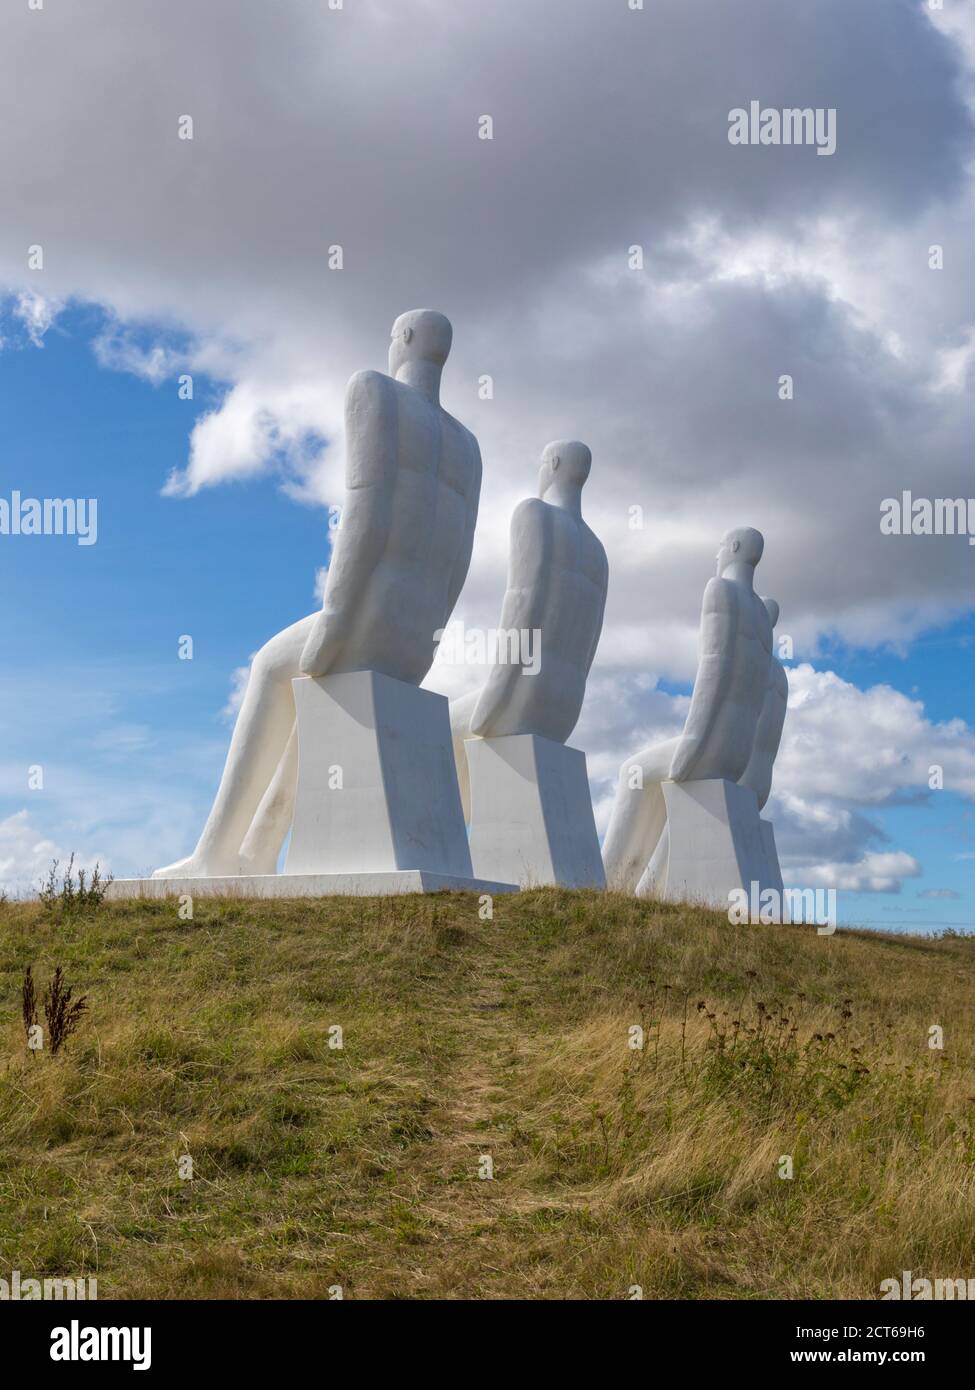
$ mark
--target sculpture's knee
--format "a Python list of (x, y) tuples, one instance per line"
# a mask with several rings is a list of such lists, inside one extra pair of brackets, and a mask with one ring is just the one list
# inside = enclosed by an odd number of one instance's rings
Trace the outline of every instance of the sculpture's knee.
[(271, 639), (254, 657), (251, 668), (250, 681), (261, 686), (289, 684), (292, 678), (298, 674), (293, 655), (289, 649), (275, 639)]

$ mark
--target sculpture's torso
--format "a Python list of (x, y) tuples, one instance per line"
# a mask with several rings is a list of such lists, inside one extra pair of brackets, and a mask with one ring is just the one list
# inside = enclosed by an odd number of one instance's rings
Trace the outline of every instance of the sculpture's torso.
[(702, 637), (702, 650), (692, 707), (698, 698), (698, 682), (705, 701), (714, 703), (716, 713), (689, 776), (694, 780), (721, 778), (738, 781), (749, 762), (768, 686), (772, 639), (772, 626), (765, 606), (756, 594), (737, 581), (720, 578), (711, 581), (706, 592)]
[[(361, 372), (350, 381), (346, 402), (349, 488), (374, 485), (384, 488), (388, 528), (383, 546), (366, 583), (349, 604), (348, 631), (330, 671), (376, 670), (403, 681), (419, 685), (432, 664), (436, 648), (435, 633), (445, 626), (466, 573), (479, 497), (482, 463), (476, 438), (449, 414), (420, 391), (377, 372)], [(340, 590), (347, 549), (370, 544), (370, 538), (340, 527), (326, 585), (325, 604)]]

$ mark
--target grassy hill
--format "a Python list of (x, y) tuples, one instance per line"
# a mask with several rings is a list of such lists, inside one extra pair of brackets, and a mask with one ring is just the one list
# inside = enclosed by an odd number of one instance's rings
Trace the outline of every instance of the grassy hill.
[[(721, 915), (590, 893), (544, 890), (496, 900), (493, 920), (479, 920), (477, 899), (465, 895), (285, 903), (197, 900), (194, 921), (180, 921), (176, 903), (114, 904), (67, 918), (36, 903), (0, 905), (0, 1274), (98, 1275), (100, 1297), (325, 1297), (338, 1284), (348, 1298), (625, 1298), (634, 1284), (649, 1298), (877, 1297), (879, 1282), (907, 1268), (931, 1276), (975, 1276), (975, 940), (898, 938), (847, 932), (824, 938), (808, 927), (731, 927)], [(57, 965), (91, 1007), (59, 1056), (26, 1051), (19, 995), (28, 963), (42, 990)], [(928, 1048), (931, 1026), (944, 1028), (944, 1050)], [(793, 1179), (779, 1177), (780, 1155), (792, 1155)], [(179, 1177), (181, 1156), (192, 1158), (193, 1179)], [(629, 1046), (634, 1025), (644, 1030), (643, 1050)]]

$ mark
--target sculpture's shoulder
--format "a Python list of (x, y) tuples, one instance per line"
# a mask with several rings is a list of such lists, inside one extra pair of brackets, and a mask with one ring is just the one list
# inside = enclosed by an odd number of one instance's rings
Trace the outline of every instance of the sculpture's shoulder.
[(377, 423), (390, 424), (395, 417), (396, 407), (396, 381), (382, 373), (371, 369), (365, 369), (355, 373), (348, 382), (345, 397), (346, 432), (350, 445), (354, 445), (357, 438), (368, 434), (370, 425)]
[(702, 612), (720, 615), (736, 615), (740, 609), (740, 586), (733, 581), (714, 576), (708, 583), (704, 592)]
[(789, 686), (788, 675), (785, 668), (777, 658), (773, 656), (771, 660), (771, 678), (770, 683), (774, 690), (787, 702), (789, 693)]
[(541, 529), (552, 524), (552, 508), (538, 497), (529, 497), (518, 503), (512, 514), (510, 528), (512, 535), (523, 532), (537, 532)]
[(347, 410), (361, 408), (375, 402), (393, 397), (397, 384), (392, 378), (374, 369), (365, 369), (355, 372), (347, 384), (345, 400)]
[(529, 572), (535, 573), (549, 549), (548, 540), (551, 535), (553, 520), (550, 514), (552, 509), (540, 499), (532, 497), (519, 502), (512, 513), (509, 530), (509, 579), (516, 584), (520, 582), (532, 582), (525, 577)]
[(354, 373), (349, 380), (346, 392), (347, 398), (380, 394), (388, 394), (394, 391), (398, 385), (393, 378), (375, 369), (363, 369)]

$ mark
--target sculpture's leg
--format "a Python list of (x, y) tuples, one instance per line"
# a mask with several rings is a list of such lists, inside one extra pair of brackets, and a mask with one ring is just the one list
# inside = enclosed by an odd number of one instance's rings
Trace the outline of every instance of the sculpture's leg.
[[(644, 750), (621, 766), (613, 809), (603, 848), (603, 854), (608, 886), (617, 891), (634, 892), (655, 850), (666, 822), (666, 808), (660, 784), (668, 775), (673, 754), (680, 740), (676, 738)], [(639, 769), (639, 780), (634, 775), (634, 769)]]
[(465, 824), (470, 825), (471, 813), (470, 778), (464, 740), (471, 737), (470, 723), (481, 690), (475, 690), (451, 701), (449, 706), (452, 744)]
[(196, 850), (188, 859), (156, 871), (156, 878), (200, 877), (234, 875), (241, 873), (241, 846), (282, 758), (296, 718), (291, 680), (299, 673), (299, 659), (316, 614), (298, 622), (271, 639), (254, 659), (218, 792)]
[(292, 823), (296, 795), (298, 764), (298, 749), (297, 728), (295, 724), (271, 783), (261, 802), (240, 849), (241, 872), (247, 874), (275, 874), (281, 849)]
[(661, 896), (666, 885), (669, 856), (670, 834), (669, 823), (665, 823), (652, 857), (637, 885), (635, 892), (637, 897), (646, 898), (656, 898)]

